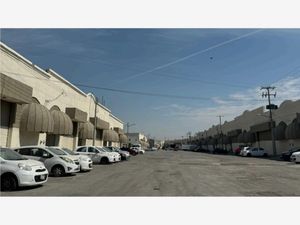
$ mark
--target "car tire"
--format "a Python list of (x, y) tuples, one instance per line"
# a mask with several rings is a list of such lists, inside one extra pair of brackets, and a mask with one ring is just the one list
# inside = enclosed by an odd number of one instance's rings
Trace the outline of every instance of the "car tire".
[(269, 154), (265, 153), (264, 152), (263, 157), (267, 157), (268, 155)]
[(55, 165), (57, 166), (52, 167), (51, 172), (54, 177), (59, 177), (65, 175), (65, 171), (63, 167), (64, 166), (59, 165)]
[(108, 164), (109, 162), (108, 158), (104, 157), (102, 159), (101, 157), (100, 163), (103, 164)]
[(5, 175), (1, 176), (1, 191), (15, 191), (18, 187), (18, 182), (16, 178), (12, 175), (8, 174), (9, 175)]
[(251, 153), (247, 153), (247, 157), (251, 157), (252, 156)]

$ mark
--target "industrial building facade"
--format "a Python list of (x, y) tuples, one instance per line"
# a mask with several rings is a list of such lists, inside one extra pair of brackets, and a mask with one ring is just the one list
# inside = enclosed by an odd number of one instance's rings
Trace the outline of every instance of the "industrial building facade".
[(129, 145), (135, 145), (139, 144), (143, 147), (141, 148), (147, 149), (149, 146), (148, 139), (144, 134), (140, 133), (127, 133), (128, 141)]
[[(271, 123), (269, 117), (269, 112), (266, 112), (262, 106), (251, 111), (246, 110), (243, 114), (228, 122), (226, 121), (221, 126), (215, 125), (210, 128), (209, 129), (199, 133), (197, 138), (202, 147), (211, 150), (217, 147), (222, 147), (228, 150), (232, 150), (242, 145), (246, 145), (256, 147), (263, 147), (269, 155), (273, 155), (271, 128)], [(275, 124), (274, 134), (276, 142), (277, 155), (289, 149), (300, 145), (300, 100), (295, 101), (287, 100), (280, 104), (277, 110), (272, 110), (273, 116), (273, 121)]]
[(80, 145), (88, 145), (92, 143), (95, 135), (95, 146), (119, 146), (127, 143), (127, 137), (123, 131), (123, 122), (112, 114), (111, 110), (99, 103), (95, 102), (95, 97), (92, 93), (87, 94), (82, 91), (51, 69), (43, 70), (4, 44), (0, 42), (1, 59), (0, 72), (1, 83), (0, 87), (1, 97), (1, 112), (0, 145), (3, 147), (15, 147), (27, 145), (34, 145), (63, 146), (72, 149)]

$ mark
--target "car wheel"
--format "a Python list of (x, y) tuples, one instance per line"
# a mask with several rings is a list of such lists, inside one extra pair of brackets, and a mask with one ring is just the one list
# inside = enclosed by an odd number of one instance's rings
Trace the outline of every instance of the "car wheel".
[(251, 157), (251, 153), (247, 153), (247, 157)]
[(55, 166), (54, 166), (51, 171), (52, 175), (55, 177), (59, 177), (65, 175), (65, 171), (63, 167), (59, 165)]
[(267, 157), (268, 155), (269, 154), (265, 153), (264, 152), (263, 157)]
[(5, 175), (1, 177), (1, 191), (13, 191), (17, 189), (18, 187), (18, 182), (16, 178), (12, 175)]
[(101, 157), (100, 163), (103, 164), (108, 164), (109, 162), (108, 158), (104, 157), (102, 159)]

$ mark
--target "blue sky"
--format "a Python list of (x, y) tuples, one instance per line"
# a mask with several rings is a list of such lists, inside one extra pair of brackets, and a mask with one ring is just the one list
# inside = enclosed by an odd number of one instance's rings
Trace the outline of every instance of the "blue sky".
[(130, 131), (141, 131), (153, 137), (164, 139), (181, 137), (189, 131), (194, 132), (208, 128), (212, 125), (218, 123), (217, 115), (222, 114), (225, 120), (230, 120), (247, 109), (251, 109), (265, 104), (261, 99), (259, 86), (276, 84), (278, 97), (274, 103), (278, 104), (285, 99), (299, 99), (300, 93), (300, 29), (265, 29), (261, 30), (251, 29), (1, 29), (1, 40), (6, 44), (42, 68), (51, 68), (72, 82), (96, 86), (145, 92), (202, 97), (209, 100), (196, 100), (141, 96), (93, 89), (81, 88), (85, 92), (94, 92), (99, 98), (104, 97), (107, 106), (112, 109), (113, 113), (125, 122), (137, 123)]

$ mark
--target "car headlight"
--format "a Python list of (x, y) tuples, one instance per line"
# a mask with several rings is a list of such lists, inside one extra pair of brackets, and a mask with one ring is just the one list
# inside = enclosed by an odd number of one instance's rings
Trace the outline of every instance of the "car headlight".
[(70, 159), (65, 157), (59, 157), (62, 159), (66, 162), (69, 163), (74, 164), (73, 160)]
[(31, 171), (32, 169), (32, 167), (24, 164), (23, 163), (19, 163), (18, 166), (21, 170)]

